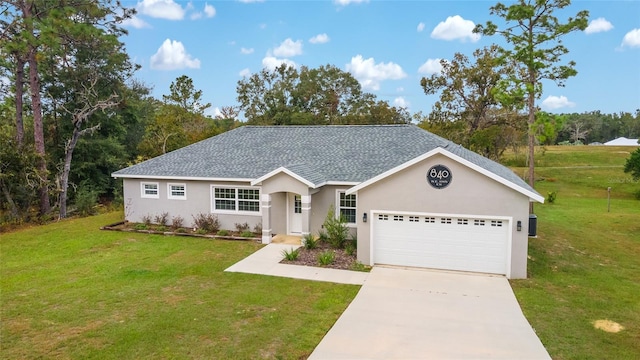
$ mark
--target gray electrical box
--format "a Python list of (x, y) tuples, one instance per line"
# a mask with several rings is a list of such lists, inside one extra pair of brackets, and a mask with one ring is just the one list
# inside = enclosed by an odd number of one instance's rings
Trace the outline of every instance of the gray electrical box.
[(537, 217), (535, 214), (531, 214), (529, 215), (529, 219), (528, 236), (531, 237), (536, 237), (537, 235)]

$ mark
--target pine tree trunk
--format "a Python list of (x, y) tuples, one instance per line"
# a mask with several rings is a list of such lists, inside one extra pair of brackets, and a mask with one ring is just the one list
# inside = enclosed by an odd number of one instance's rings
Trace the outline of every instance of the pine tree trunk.
[(24, 69), (25, 63), (21, 55), (15, 53), (16, 63), (15, 94), (16, 120), (16, 141), (18, 148), (22, 148), (24, 140), (24, 129), (23, 114), (24, 74)]

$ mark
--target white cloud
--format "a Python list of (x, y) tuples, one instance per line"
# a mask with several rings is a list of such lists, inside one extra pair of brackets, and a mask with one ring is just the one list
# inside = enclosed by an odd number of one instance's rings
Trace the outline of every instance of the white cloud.
[(363, 88), (373, 90), (379, 90), (381, 81), (388, 80), (396, 80), (406, 77), (406, 75), (400, 66), (392, 62), (386, 63), (380, 63), (376, 64), (374, 58), (363, 59), (362, 55), (357, 55), (351, 59), (350, 63), (346, 65), (346, 70), (352, 74), (361, 84)]
[(437, 74), (441, 72), (442, 70), (441, 59), (437, 58), (435, 59), (429, 59), (423, 64), (419, 67), (418, 72), (421, 73), (428, 75)]
[(321, 44), (329, 42), (330, 40), (329, 36), (325, 33), (323, 33), (315, 36), (310, 39), (309, 40), (310, 43), (315, 44)]
[(262, 59), (262, 62), (263, 68), (267, 68), (269, 70), (274, 70), (274, 69), (282, 64), (287, 64), (288, 66), (297, 67), (296, 63), (288, 59), (279, 59), (275, 57), (271, 56), (266, 56), (266, 57)]
[(150, 63), (152, 69), (161, 70), (173, 70), (187, 68), (200, 68), (200, 60), (191, 58), (193, 57), (186, 52), (184, 45), (178, 41), (166, 39), (155, 54), (151, 56)]
[(464, 19), (458, 15), (452, 17), (448, 17), (444, 22), (440, 22), (434, 29), (431, 34), (431, 37), (435, 39), (448, 40), (454, 40), (459, 39), (462, 41), (470, 40), (472, 42), (476, 42), (480, 39), (480, 35), (472, 32), (475, 26), (474, 22), (469, 20)]
[(346, 6), (350, 4), (354, 4), (367, 3), (370, 1), (368, 0), (334, 0), (334, 3), (341, 6)]
[(122, 25), (126, 27), (132, 27), (137, 29), (146, 28), (150, 28), (151, 26), (146, 22), (135, 15), (130, 18), (123, 21)]
[(613, 29), (613, 25), (608, 21), (604, 18), (601, 17), (590, 21), (588, 27), (583, 31), (587, 34), (589, 34), (601, 32), (605, 32), (610, 30)]
[(424, 30), (425, 26), (426, 25), (422, 22), (420, 22), (417, 26), (417, 32), (422, 32)]
[(567, 97), (563, 96), (549, 96), (544, 100), (542, 101), (541, 106), (545, 109), (552, 110), (560, 108), (569, 107), (574, 107), (576, 104), (572, 102), (567, 99)]
[(243, 77), (249, 77), (251, 74), (251, 72), (249, 68), (243, 68), (239, 73), (240, 76)]
[(200, 12), (195, 12), (190, 15), (190, 19), (193, 20), (201, 19), (203, 16), (204, 15)]
[(215, 6), (210, 5), (207, 3), (205, 3), (204, 12), (206, 16), (206, 17), (211, 18), (215, 16), (216, 15), (216, 11), (214, 7)]
[(178, 4), (171, 0), (143, 0), (138, 2), (136, 8), (138, 13), (146, 15), (151, 17), (172, 20), (183, 20), (186, 11)]
[(253, 48), (247, 48), (241, 47), (240, 52), (241, 50), (241, 53), (246, 55), (251, 54), (255, 51), (254, 50)]
[(407, 101), (402, 97), (398, 97), (394, 99), (393, 104), (394, 106), (402, 108), (408, 108), (410, 104), (408, 101)]
[(287, 57), (285, 58), (291, 57), (302, 54), (302, 41), (298, 40), (294, 41), (290, 38), (285, 39), (279, 46), (273, 49), (273, 55), (280, 57)]
[(624, 36), (622, 44), (622, 47), (626, 46), (629, 47), (640, 47), (640, 28), (638, 28), (630, 31)]

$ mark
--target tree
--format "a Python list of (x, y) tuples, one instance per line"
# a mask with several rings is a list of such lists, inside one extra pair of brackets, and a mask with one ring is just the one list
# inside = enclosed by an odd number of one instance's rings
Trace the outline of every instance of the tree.
[(490, 21), (484, 25), (480, 24), (475, 27), (474, 32), (490, 36), (500, 34), (511, 48), (500, 48), (500, 58), (504, 61), (514, 61), (523, 67), (524, 72), (517, 72), (501, 86), (503, 103), (519, 103), (525, 98), (528, 115), (527, 123), (529, 127), (528, 136), (528, 155), (529, 161), (528, 182), (533, 188), (534, 184), (534, 163), (535, 133), (533, 127), (537, 110), (536, 101), (542, 95), (542, 87), (541, 80), (546, 79), (555, 81), (559, 86), (563, 86), (565, 80), (577, 74), (574, 60), (563, 65), (559, 64), (563, 55), (569, 51), (562, 43), (562, 38), (573, 31), (584, 30), (588, 24), (588, 11), (579, 11), (575, 17), (570, 17), (564, 22), (559, 21), (554, 12), (562, 10), (571, 4), (571, 0), (519, 0), (509, 6), (498, 3), (490, 8), (490, 15), (496, 15), (504, 20), (506, 26), (502, 28)]
[(170, 86), (170, 95), (163, 95), (164, 102), (159, 105), (151, 121), (147, 124), (143, 138), (138, 148), (143, 158), (149, 158), (166, 153), (215, 135), (220, 132), (214, 120), (204, 115), (204, 111), (212, 104), (201, 104), (202, 90), (196, 90), (191, 79), (186, 76), (179, 76)]
[(634, 180), (640, 180), (640, 148), (630, 154), (632, 155), (627, 159), (624, 168), (624, 173), (631, 173)]
[(490, 158), (498, 159), (508, 146), (512, 144), (509, 140), (517, 141), (519, 115), (515, 109), (511, 110), (505, 107), (501, 107), (494, 90), (502, 80), (515, 71), (510, 63), (499, 62), (497, 45), (474, 51), (475, 63), (471, 63), (467, 56), (457, 52), (451, 61), (441, 59), (442, 71), (429, 77), (423, 77), (420, 83), (426, 95), (430, 95), (440, 93), (440, 98), (434, 105), (432, 111), (427, 118), (423, 120), (423, 127), (461, 144)]
[(551, 145), (555, 144), (557, 138), (559, 133), (563, 128), (566, 121), (566, 116), (553, 114), (540, 111), (536, 114), (536, 119), (532, 128), (536, 135), (536, 139), (539, 144)]
[(392, 107), (386, 102), (378, 101), (373, 94), (363, 92), (359, 83), (350, 73), (343, 71), (332, 65), (325, 65), (315, 68), (301, 67), (299, 71), (294, 67), (283, 64), (273, 70), (265, 69), (239, 81), (236, 88), (238, 94), (239, 110), (244, 113), (248, 124), (261, 125), (320, 125), (343, 124), (385, 124), (411, 121), (406, 110)]

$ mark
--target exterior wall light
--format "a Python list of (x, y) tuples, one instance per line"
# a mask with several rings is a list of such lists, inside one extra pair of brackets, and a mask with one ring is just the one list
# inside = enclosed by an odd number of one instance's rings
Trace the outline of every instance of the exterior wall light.
[(365, 213), (367, 212), (363, 213), (363, 222), (366, 223), (367, 221), (367, 213)]
[(517, 221), (517, 230), (519, 233), (522, 229), (522, 223), (521, 221)]

